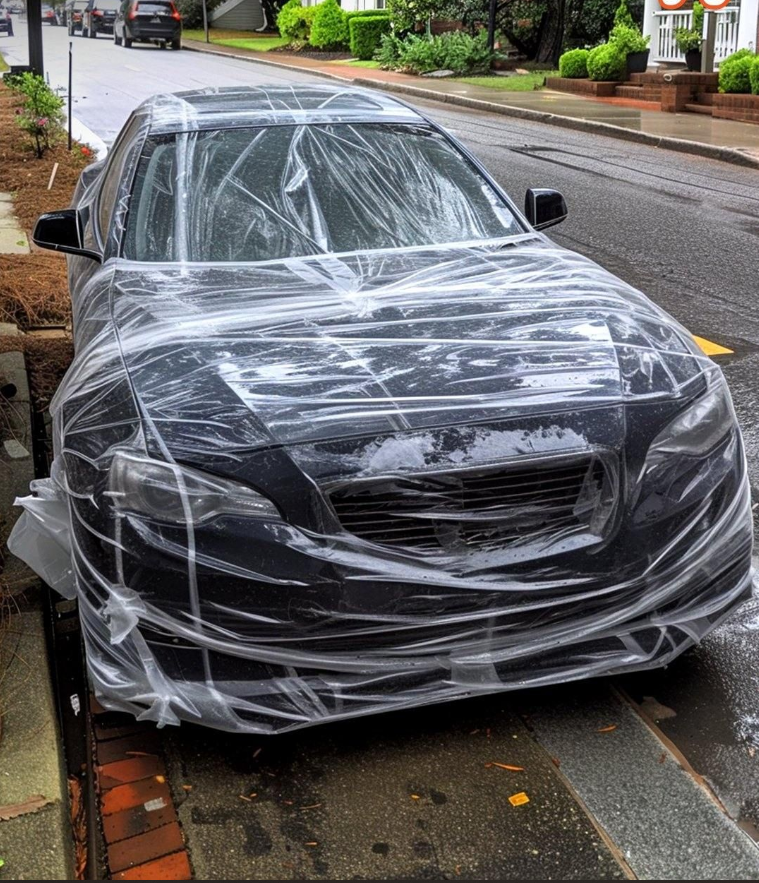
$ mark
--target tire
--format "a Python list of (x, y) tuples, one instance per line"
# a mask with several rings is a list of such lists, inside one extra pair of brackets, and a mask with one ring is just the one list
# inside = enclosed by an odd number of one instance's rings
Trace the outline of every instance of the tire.
[(97, 27), (93, 27), (89, 30), (88, 35), (89, 37), (95, 39), (97, 38)]
[(85, 38), (89, 36), (89, 32), (87, 28), (85, 28), (83, 24), (81, 30), (81, 36)]
[(171, 42), (171, 46), (172, 50), (181, 50), (182, 46), (181, 45), (181, 38), (177, 38)]
[(122, 40), (117, 35), (115, 30), (114, 28), (113, 40), (115, 45), (120, 46), (122, 45)]
[(128, 49), (132, 48), (132, 43), (133, 43), (132, 39), (127, 37), (125, 31), (123, 38), (123, 43), (124, 47)]

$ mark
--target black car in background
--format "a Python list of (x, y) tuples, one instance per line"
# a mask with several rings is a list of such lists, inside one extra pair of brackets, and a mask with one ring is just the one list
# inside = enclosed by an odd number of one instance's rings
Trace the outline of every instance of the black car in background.
[(89, 4), (89, 0), (69, 0), (64, 7), (64, 11), (65, 23), (69, 36), (74, 36), (77, 32), (81, 34), (82, 28), (83, 15)]
[(81, 32), (83, 37), (96, 38), (99, 33), (114, 34), (114, 25), (121, 0), (89, 0), (82, 14)]
[(53, 402), (55, 456), (50, 478), (35, 482), (8, 545), (61, 593), (78, 599), (91, 679), (101, 703), (163, 724), (194, 721), (229, 730), (269, 733), (335, 719), (486, 693), (665, 665), (704, 637), (751, 593), (752, 515), (742, 440), (724, 376), (683, 327), (643, 295), (586, 257), (558, 246), (540, 231), (565, 217), (566, 203), (554, 190), (528, 190), (523, 214), (470, 153), (435, 122), (385, 94), (330, 85), (211, 89), (155, 97), (133, 112), (105, 161), (84, 169), (71, 208), (41, 216), (34, 234), (36, 245), (67, 252), (76, 356)]
[(0, 34), (5, 34), (10, 37), (14, 36), (13, 27), (13, 22), (10, 10), (8, 8), (0, 6)]
[(163, 48), (170, 46), (175, 50), (181, 49), (182, 22), (181, 15), (172, 0), (123, 0), (119, 8), (113, 32), (114, 42), (130, 49), (134, 43), (154, 43)]

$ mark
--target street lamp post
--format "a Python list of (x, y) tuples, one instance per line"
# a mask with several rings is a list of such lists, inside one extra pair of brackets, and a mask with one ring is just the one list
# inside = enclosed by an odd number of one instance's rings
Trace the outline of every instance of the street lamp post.
[(203, 19), (203, 23), (205, 36), (205, 42), (208, 43), (210, 42), (209, 34), (209, 30), (207, 10), (207, 5), (206, 0), (202, 0)]

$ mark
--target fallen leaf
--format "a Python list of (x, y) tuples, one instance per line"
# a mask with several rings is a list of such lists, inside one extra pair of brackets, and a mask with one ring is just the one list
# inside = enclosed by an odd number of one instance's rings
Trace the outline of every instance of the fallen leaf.
[(183, 786), (182, 784), (182, 789), (186, 792), (190, 792), (193, 788), (193, 786), (188, 784), (184, 784)]
[(7, 821), (23, 815), (36, 812), (53, 802), (52, 800), (41, 795), (37, 794), (31, 796), (25, 800), (19, 803), (0, 806), (0, 821)]
[(239, 800), (240, 799), (247, 802), (252, 802), (250, 798), (244, 795), (240, 794), (239, 796), (238, 794)]
[(257, 792), (251, 792), (249, 796), (250, 799), (254, 799), (257, 798)]
[(749, 746), (748, 749), (748, 753), (751, 758), (755, 757), (756, 750), (753, 746)]
[(310, 847), (314, 847), (318, 846), (318, 842), (316, 841), (310, 841), (305, 843), (305, 846)]
[(309, 810), (321, 807), (323, 803), (317, 803), (312, 805), (302, 806), (299, 808), (302, 810)]
[(420, 795), (415, 794), (411, 794), (410, 796), (412, 800), (418, 800), (420, 799)]
[(524, 767), (514, 765), (506, 764), (496, 762), (492, 762), (486, 765), (486, 767), (497, 767), (505, 770), (517, 772), (524, 771)]
[(598, 729), (597, 732), (602, 733), (612, 732), (613, 731), (617, 729), (617, 724), (613, 724), (608, 726), (604, 727)]
[(515, 807), (523, 805), (529, 803), (529, 799), (528, 795), (524, 792), (520, 792), (513, 795), (508, 798), (511, 805)]
[(560, 768), (561, 763), (559, 758), (551, 757), (551, 760), (554, 765), (558, 768)]
[(282, 801), (284, 805), (291, 806), (294, 804), (294, 801), (285, 799), (285, 800)]
[(156, 781), (161, 784), (164, 784), (166, 780), (164, 775), (156, 775), (155, 778)]
[(661, 764), (665, 763), (666, 759), (666, 752), (662, 752), (658, 760), (659, 764)]

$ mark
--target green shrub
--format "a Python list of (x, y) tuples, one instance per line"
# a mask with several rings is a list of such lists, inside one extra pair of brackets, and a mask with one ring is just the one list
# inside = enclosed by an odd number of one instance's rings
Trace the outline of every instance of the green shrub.
[(325, 49), (337, 49), (344, 48), (348, 41), (348, 28), (345, 16), (336, 0), (324, 0), (317, 5), (309, 37), (309, 43), (316, 48)]
[(43, 77), (27, 72), (11, 79), (10, 87), (24, 96), (24, 101), (16, 119), (18, 126), (29, 135), (38, 159), (63, 135), (63, 100), (48, 86)]
[(590, 51), (587, 61), (588, 74), (592, 80), (599, 81), (622, 80), (626, 71), (626, 58), (615, 44), (609, 43), (594, 48)]
[(749, 71), (755, 57), (754, 53), (748, 49), (741, 49), (721, 61), (719, 69), (719, 92), (724, 93), (750, 93), (751, 85)]
[(366, 9), (362, 10), (357, 10), (344, 12), (345, 19), (349, 21), (354, 18), (361, 17), (369, 17), (373, 18), (380, 17), (390, 18), (390, 11), (387, 9)]
[[(175, 4), (182, 17), (184, 27), (190, 29), (199, 29), (203, 27), (203, 4), (202, 0), (175, 0)], [(207, 0), (207, 10), (209, 13), (217, 7), (224, 0)]]
[(481, 31), (475, 38), (463, 31), (451, 31), (432, 37), (410, 34), (403, 39), (398, 38), (393, 35), (384, 35), (381, 39), (381, 45), (376, 57), (384, 68), (419, 74), (440, 70), (450, 70), (456, 73), (467, 73), (486, 72), (490, 67), (493, 55), (487, 44), (487, 32)]
[(304, 14), (305, 10), (301, 3), (301, 0), (288, 0), (277, 15), (276, 24), (281, 37), (294, 41), (305, 41), (308, 37), (308, 26)]
[(636, 25), (628, 26), (624, 24), (616, 24), (611, 31), (609, 35), (609, 44), (614, 44), (625, 58), (629, 54), (643, 52), (648, 48), (650, 37), (643, 37)]
[(583, 49), (574, 49), (566, 52), (559, 58), (559, 72), (561, 77), (572, 78), (585, 78), (588, 76), (587, 61), (589, 54), (589, 50)]
[(635, 27), (635, 22), (625, 0), (621, 0), (614, 17), (614, 26), (622, 25), (628, 27)]
[(366, 16), (352, 17), (348, 20), (350, 42), (350, 50), (352, 55), (361, 60), (371, 60), (379, 47), (382, 36), (390, 33), (391, 29), (389, 16), (370, 17)]
[(751, 60), (749, 68), (749, 77), (752, 94), (759, 95), (759, 54)]

